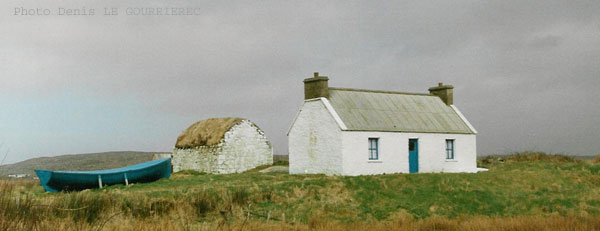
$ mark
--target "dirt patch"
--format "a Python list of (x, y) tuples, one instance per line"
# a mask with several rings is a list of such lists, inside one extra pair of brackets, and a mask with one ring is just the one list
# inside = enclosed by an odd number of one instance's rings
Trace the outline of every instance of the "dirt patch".
[(272, 166), (265, 169), (259, 171), (259, 172), (264, 173), (288, 173), (289, 171), (289, 167), (287, 166)]

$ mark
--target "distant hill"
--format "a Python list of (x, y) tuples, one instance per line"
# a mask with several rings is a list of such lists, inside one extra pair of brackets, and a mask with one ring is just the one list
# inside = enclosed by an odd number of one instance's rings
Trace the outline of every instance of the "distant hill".
[(598, 155), (594, 156), (591, 155), (587, 156), (573, 156), (573, 158), (580, 160), (593, 160), (598, 157)]
[(163, 152), (144, 152), (122, 151), (120, 152), (111, 152), (80, 154), (74, 154), (49, 157), (43, 157), (35, 158), (12, 164), (4, 165), (0, 166), (0, 177), (5, 177), (10, 174), (29, 174), (34, 177), (34, 169), (61, 170), (95, 170), (111, 168), (116, 168), (139, 163), (150, 161), (153, 155), (159, 153), (165, 153)]
[[(574, 158), (572, 159), (581, 160), (593, 160), (599, 156), (600, 156), (600, 152), (598, 155), (563, 155), (566, 156)], [(507, 153), (509, 154), (493, 155), (487, 155), (477, 156), (477, 159), (480, 160), (486, 159), (486, 158), (495, 156), (497, 157), (501, 157), (513, 155), (515, 154)], [(547, 154), (550, 155), (554, 155), (552, 154)]]

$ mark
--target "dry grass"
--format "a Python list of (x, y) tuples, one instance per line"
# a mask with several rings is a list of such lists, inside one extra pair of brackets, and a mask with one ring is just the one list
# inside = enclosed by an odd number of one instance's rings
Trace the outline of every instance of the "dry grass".
[(199, 121), (195, 123), (185, 130), (178, 138), (175, 147), (178, 148), (191, 148), (205, 145), (210, 146), (218, 144), (223, 137), (225, 133), (235, 125), (241, 122), (244, 119), (238, 118), (212, 118), (205, 120)]
[[(274, 221), (269, 222), (261, 221), (243, 221), (228, 223), (220, 221), (197, 224), (184, 223), (175, 219), (160, 219), (127, 221), (116, 219), (106, 225), (104, 230), (237, 230), (271, 230), (276, 231), (299, 230), (317, 230), (340, 231), (355, 230), (386, 231), (390, 230), (399, 231), (478, 231), (482, 230), (491, 231), (506, 231), (510, 230), (529, 231), (556, 230), (588, 231), (593, 230), (600, 230), (600, 217), (567, 217), (552, 216), (548, 217), (523, 217), (503, 218), (473, 217), (457, 219), (435, 218), (420, 220), (405, 218), (380, 222), (363, 222), (351, 223), (329, 222), (301, 224), (296, 224)], [(75, 230), (68, 226), (63, 225), (61, 230)], [(89, 226), (84, 226), (83, 229), (89, 229)]]
[(476, 174), (400, 174), (350, 177), (315, 175), (264, 174), (252, 172), (242, 174), (214, 175), (191, 172), (174, 174), (171, 178), (151, 183), (126, 186), (112, 186), (101, 189), (67, 193), (43, 193), (41, 187), (35, 181), (0, 181), (0, 230), (371, 230), (504, 230), (600, 230), (600, 165), (552, 156), (523, 155), (519, 157), (508, 157), (505, 161), (488, 164), (490, 171)]
[(17, 217), (10, 217), (0, 216), (0, 229), (5, 230), (208, 230), (268, 230), (279, 231), (296, 230), (300, 231), (309, 230), (322, 230), (335, 231), (358, 230), (383, 231), (391, 230), (404, 231), (432, 231), (436, 230), (453, 231), (477, 231), (481, 230), (494, 231), (523, 230), (528, 231), (551, 230), (566, 230), (579, 231), (600, 230), (600, 216), (561, 216), (557, 215), (541, 216), (494, 217), (476, 216), (452, 218), (434, 217), (423, 219), (415, 219), (407, 213), (400, 213), (385, 220), (377, 221), (362, 221), (342, 222), (328, 219), (318, 212), (311, 215), (306, 223), (288, 220), (275, 219), (248, 213), (243, 209), (231, 213), (226, 211), (231, 208), (215, 207), (226, 209), (220, 213), (224, 214), (216, 219), (207, 219), (187, 211), (194, 206), (181, 205), (163, 213), (158, 213), (150, 209), (142, 216), (111, 210), (104, 210), (95, 218), (91, 220), (76, 215), (82, 210), (59, 211), (61, 215), (51, 215), (53, 209), (41, 207), (32, 211), (40, 214), (33, 219), (24, 220)]
[(594, 157), (593, 163), (600, 163), (600, 155), (599, 155), (597, 156), (596, 157), (595, 159)]

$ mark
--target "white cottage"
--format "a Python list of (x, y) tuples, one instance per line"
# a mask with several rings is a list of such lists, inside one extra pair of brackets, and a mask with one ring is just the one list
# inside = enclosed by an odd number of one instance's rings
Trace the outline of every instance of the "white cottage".
[(305, 100), (288, 133), (289, 149), (289, 170), (291, 174), (313, 174), (322, 173), (330, 175), (361, 175), (391, 173), (441, 172), (476, 172), (476, 130), (453, 104), (453, 86), (440, 84), (429, 89), (430, 93), (413, 93), (328, 87), (328, 78), (315, 73), (314, 78), (304, 79)]
[(192, 125), (178, 137), (172, 156), (173, 171), (192, 170), (202, 172), (219, 174), (236, 173), (242, 172), (263, 165), (271, 165), (273, 161), (272, 147), (261, 129), (249, 120), (238, 118), (213, 118), (200, 121)]

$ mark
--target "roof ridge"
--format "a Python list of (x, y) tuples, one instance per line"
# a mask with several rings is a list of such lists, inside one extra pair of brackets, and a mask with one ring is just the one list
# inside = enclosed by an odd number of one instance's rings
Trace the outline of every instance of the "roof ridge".
[(329, 87), (330, 90), (352, 91), (364, 92), (377, 93), (397, 94), (407, 95), (411, 95), (430, 96), (435, 96), (427, 93), (420, 93), (404, 92), (396, 91), (376, 90), (363, 89), (351, 88), (345, 88), (333, 87)]

